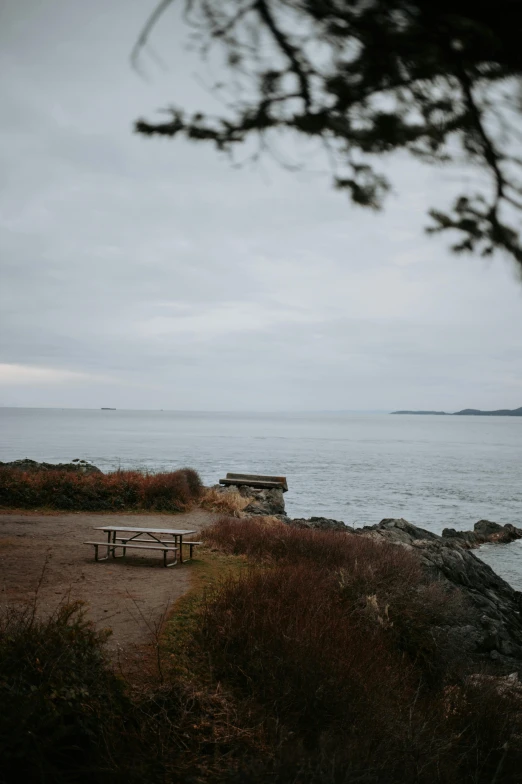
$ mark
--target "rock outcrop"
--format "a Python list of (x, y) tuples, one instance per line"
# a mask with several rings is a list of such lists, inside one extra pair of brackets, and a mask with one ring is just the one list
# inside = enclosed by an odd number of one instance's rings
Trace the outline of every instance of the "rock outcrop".
[(493, 522), (485, 520), (480, 520), (475, 525), (473, 531), (460, 531), (450, 528), (443, 529), (442, 538), (446, 539), (450, 539), (455, 543), (465, 548), (475, 548), (486, 543), (497, 543), (502, 544), (511, 542), (516, 540), (522, 538), (522, 529), (516, 527), (510, 524), (503, 525)]
[(246, 513), (256, 515), (285, 515), (285, 506), (283, 490), (279, 488), (263, 489), (258, 489), (247, 486), (241, 486), (238, 490), (240, 494), (244, 497), (252, 499), (243, 511)]
[(239, 486), (231, 485), (225, 486), (218, 484), (212, 487), (212, 489), (223, 494), (232, 493), (237, 493), (250, 502), (242, 509), (242, 512), (250, 515), (273, 516), (277, 516), (286, 520), (286, 514), (283, 490), (278, 488), (264, 489), (259, 489), (244, 485)]
[(406, 547), (418, 553), (423, 566), (434, 579), (445, 581), (449, 587), (456, 587), (460, 590), (469, 608), (466, 624), (454, 630), (458, 644), (462, 646), (463, 653), (467, 651), (507, 674), (515, 671), (522, 674), (522, 593), (515, 590), (488, 566), (451, 536), (442, 537), (417, 527), (402, 519), (385, 519), (377, 525), (356, 529), (355, 534), (380, 539)]
[(90, 473), (103, 473), (100, 469), (88, 461), (76, 459), (69, 463), (65, 463), (53, 464), (45, 462), (39, 462), (26, 458), (4, 463), (0, 461), (0, 469), (4, 468), (15, 469), (26, 472), (49, 471), (53, 471), (57, 470), (74, 472), (87, 474)]
[(348, 529), (344, 522), (327, 518), (314, 516), (307, 519), (302, 518), (290, 519), (286, 521), (290, 526), (301, 528), (319, 530), (327, 530), (346, 531), (352, 529)]

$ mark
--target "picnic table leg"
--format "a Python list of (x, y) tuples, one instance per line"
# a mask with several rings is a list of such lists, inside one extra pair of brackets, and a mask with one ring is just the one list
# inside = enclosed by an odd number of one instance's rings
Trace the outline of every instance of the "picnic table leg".
[(163, 552), (163, 559), (164, 567), (171, 567), (175, 566), (178, 562), (176, 554), (175, 550), (173, 554), (174, 556), (174, 560), (170, 563), (167, 562), (167, 555), (168, 551), (166, 548)]
[[(110, 548), (109, 550), (110, 545), (108, 543), (107, 548), (107, 554), (105, 557), (101, 558), (99, 556), (99, 546), (98, 544), (94, 544), (95, 550), (95, 561), (104, 561), (109, 559), (110, 555)], [(105, 545), (100, 545), (103, 546)]]
[[(107, 543), (108, 541), (107, 548), (107, 553), (106, 558), (105, 560), (110, 558), (111, 552), (110, 543), (111, 545), (111, 533), (109, 530), (107, 533)], [(114, 555), (114, 547), (112, 550), (112, 554)]]
[(180, 563), (183, 563), (183, 555), (182, 546), (183, 542), (182, 541), (183, 537), (180, 533), (179, 538), (179, 557)]
[[(113, 548), (112, 553), (114, 559), (119, 558), (125, 557), (126, 553), (126, 549), (124, 545), (126, 544), (128, 540), (124, 539), (120, 539), (120, 540), (123, 545), (122, 552), (123, 553), (119, 556), (116, 555), (116, 548)], [(115, 544), (117, 531), (112, 532), (112, 540), (113, 544)]]

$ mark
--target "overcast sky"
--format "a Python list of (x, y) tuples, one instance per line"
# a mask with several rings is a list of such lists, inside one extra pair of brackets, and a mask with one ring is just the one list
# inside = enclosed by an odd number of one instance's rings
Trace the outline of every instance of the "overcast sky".
[(0, 12), (1, 127), (0, 132), (1, 315), (0, 334), (0, 405), (228, 410), (308, 410), (493, 407), (522, 406), (522, 288), (509, 261), (451, 256), (446, 241), (423, 236), (427, 206), (445, 206), (456, 176), (399, 158), (386, 165), (397, 187), (383, 215), (351, 209), (344, 195), (332, 191), (324, 163), (315, 158), (306, 174), (291, 174), (268, 163), (261, 169), (234, 169), (210, 148), (181, 141), (145, 139), (132, 133), (133, 121), (173, 102), (204, 108), (214, 104), (201, 83), (209, 79), (203, 65), (183, 48), (184, 32), (174, 11), (166, 15), (152, 41), (165, 67), (144, 56), (147, 81), (130, 68), (128, 55), (154, 0), (3, 0)]

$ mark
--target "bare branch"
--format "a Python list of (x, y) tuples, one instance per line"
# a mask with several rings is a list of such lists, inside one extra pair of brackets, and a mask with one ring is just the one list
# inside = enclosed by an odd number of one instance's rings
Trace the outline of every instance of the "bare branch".
[[(522, 211), (521, 159), (512, 154), (520, 136), (519, 122), (522, 108), (516, 97), (515, 80), (522, 81), (522, 65), (518, 34), (520, 15), (513, 0), (497, 0), (498, 12), (494, 17), (480, 5), (456, 0), (451, 15), (422, 0), (375, 0), (371, 3), (334, 2), (330, 0), (182, 0), (193, 13), (201, 39), (202, 55), (216, 44), (224, 52), (226, 77), (219, 79), (219, 94), (228, 91), (221, 118), (195, 112), (190, 118), (180, 109), (171, 109), (168, 122), (150, 123), (140, 119), (135, 130), (146, 135), (182, 136), (193, 141), (210, 141), (227, 154), (253, 139), (258, 148), (247, 160), (257, 162), (262, 154), (280, 159), (271, 146), (276, 133), (289, 133), (321, 144), (331, 166), (335, 187), (345, 189), (352, 203), (379, 210), (391, 185), (374, 167), (376, 157), (403, 150), (426, 164), (444, 164), (460, 174), (463, 163), (493, 179), (493, 194), (488, 189), (489, 180), (479, 183), (480, 197), (464, 193), (452, 208), (451, 216), (433, 210), (436, 231), (457, 230), (464, 239), (453, 248), (458, 252), (479, 250), (485, 255), (502, 248), (522, 265), (518, 228), (510, 225)], [(151, 30), (172, 0), (163, 0), (148, 20), (133, 51), (133, 62), (147, 41)], [(507, 82), (512, 96), (509, 102), (502, 87)], [(266, 65), (267, 56), (275, 57), (278, 63)]]
[(286, 36), (277, 25), (273, 16), (269, 8), (267, 0), (258, 0), (255, 4), (261, 18), (271, 32), (273, 37), (290, 62), (292, 70), (296, 75), (299, 81), (302, 96), (307, 110), (311, 108), (311, 97), (308, 82), (308, 77), (305, 72), (301, 63), (298, 50), (291, 44)]
[(131, 53), (130, 58), (131, 63), (134, 69), (138, 71), (137, 63), (139, 55), (142, 50), (146, 45), (152, 31), (160, 19), (169, 7), (175, 0), (161, 0), (161, 1), (152, 12), (141, 31)]

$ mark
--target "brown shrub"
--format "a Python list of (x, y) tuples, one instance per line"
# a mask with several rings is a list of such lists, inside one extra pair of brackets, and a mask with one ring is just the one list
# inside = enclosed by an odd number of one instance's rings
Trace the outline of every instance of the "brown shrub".
[(379, 681), (378, 670), (382, 668), (387, 672), (387, 686), (392, 694), (408, 679), (406, 661), (399, 669), (392, 666), (393, 655), (378, 623), (363, 624), (342, 606), (331, 575), (310, 570), (306, 565), (278, 566), (269, 570), (255, 571), (237, 580), (229, 579), (207, 603), (204, 610), (202, 631), (206, 648), (212, 652), (214, 666), (258, 697), (274, 706), (277, 715), (297, 723), (309, 732), (325, 729), (335, 722), (352, 723), (358, 716), (358, 690)]
[(185, 474), (192, 498), (197, 498), (201, 496), (204, 488), (201, 478), (198, 472), (194, 469), (188, 467), (184, 467), (181, 471)]
[(154, 474), (144, 476), (140, 485), (140, 501), (144, 508), (165, 511), (172, 509), (179, 511), (187, 508), (192, 498), (190, 487), (186, 476), (183, 471)]
[[(501, 774), (495, 781), (514, 782), (520, 759), (520, 704), (456, 682), (429, 683), (422, 659), (403, 648), (394, 628), (392, 604), (384, 604), (375, 592), (357, 599), (336, 570), (318, 570), (303, 561), (295, 565), (283, 561), (267, 569), (255, 569), (238, 579), (229, 579), (206, 600), (199, 635), (200, 645), (211, 661), (217, 678), (234, 687), (243, 698), (262, 706), (269, 724), (280, 728), (274, 743), (279, 747), (272, 762), (257, 777), (250, 771), (248, 781), (295, 781), (322, 784), (344, 781), (450, 783), (491, 781), (502, 763)], [(430, 617), (448, 621), (440, 594), (426, 592), (408, 619), (420, 635), (429, 634)], [(402, 579), (402, 594), (409, 595), (425, 586), (413, 580), (407, 561), (404, 573), (396, 561), (397, 585), (388, 592), (393, 598)], [(511, 739), (513, 744), (505, 755), (502, 745)], [(383, 594), (384, 582), (379, 578), (375, 587)]]
[[(416, 577), (420, 572), (418, 560), (404, 549), (347, 533), (334, 531), (321, 531), (293, 528), (272, 518), (267, 525), (264, 519), (248, 518), (239, 520), (225, 516), (202, 532), (206, 542), (230, 554), (243, 554), (255, 561), (289, 561), (293, 563), (302, 560), (311, 562), (320, 569), (347, 568), (362, 578), (364, 574), (371, 575), (374, 582), (378, 573), (387, 584)], [(403, 569), (398, 571), (399, 564)]]
[(457, 668), (466, 663), (462, 654), (458, 657), (446, 628), (458, 624), (466, 610), (461, 595), (457, 590), (452, 591), (440, 583), (430, 581), (422, 571), (418, 557), (406, 548), (348, 533), (333, 531), (329, 532), (292, 528), (276, 520), (267, 525), (263, 520), (222, 518), (202, 532), (202, 536), (207, 543), (231, 554), (245, 554), (253, 561), (292, 565), (304, 563), (310, 575), (313, 568), (322, 574), (334, 573), (338, 589), (337, 600), (361, 616), (371, 618), (387, 631), (397, 649), (423, 669), (426, 679), (431, 680), (447, 676), (449, 666)]
[(155, 474), (146, 474), (135, 471), (118, 471), (106, 474), (101, 473), (83, 474), (63, 471), (25, 472), (14, 469), (1, 468), (0, 473), (0, 507), (30, 508), (45, 507), (68, 510), (95, 510), (152, 509), (166, 511), (183, 511), (199, 499), (201, 483), (196, 472), (191, 469)]

